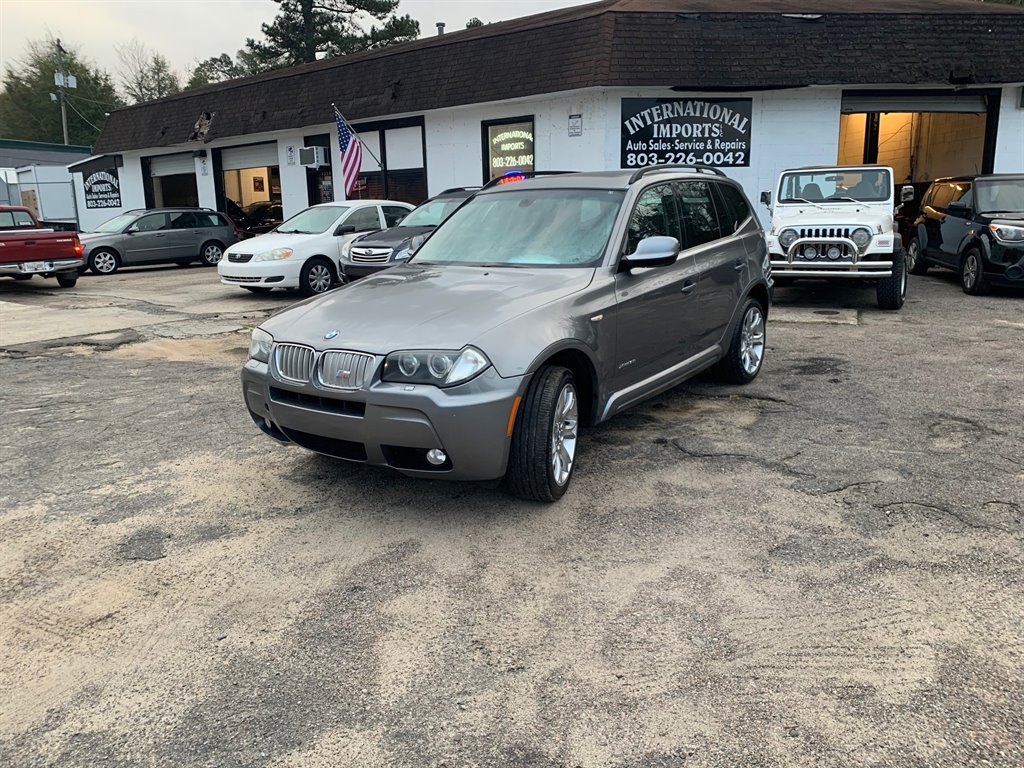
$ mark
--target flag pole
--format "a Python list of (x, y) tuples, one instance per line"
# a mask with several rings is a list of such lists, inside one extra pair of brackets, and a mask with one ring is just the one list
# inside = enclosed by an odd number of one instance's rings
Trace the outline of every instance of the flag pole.
[[(338, 116), (339, 115), (352, 134), (357, 136), (357, 132), (337, 108), (335, 103), (333, 102), (330, 104)], [(361, 143), (363, 147), (377, 163), (383, 172), (383, 165), (379, 159), (368, 147), (365, 143)]]

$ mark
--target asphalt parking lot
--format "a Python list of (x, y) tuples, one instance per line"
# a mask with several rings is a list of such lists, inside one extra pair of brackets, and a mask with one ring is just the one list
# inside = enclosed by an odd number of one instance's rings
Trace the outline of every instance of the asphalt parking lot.
[(799, 285), (778, 292), (765, 367), (755, 383), (743, 389), (694, 380), (584, 435), (573, 487), (555, 506), (524, 504), (486, 487), (417, 481), (275, 445), (252, 426), (239, 397), (238, 376), (252, 326), (294, 295), (254, 296), (219, 285), (211, 269), (167, 267), (83, 279), (70, 291), (42, 281), (0, 281), (0, 466), (0, 766), (719, 766), (1019, 766), (1024, 764), (1024, 426), (1024, 296), (966, 297), (951, 274), (911, 278), (909, 301), (899, 314), (876, 310), (873, 291)]

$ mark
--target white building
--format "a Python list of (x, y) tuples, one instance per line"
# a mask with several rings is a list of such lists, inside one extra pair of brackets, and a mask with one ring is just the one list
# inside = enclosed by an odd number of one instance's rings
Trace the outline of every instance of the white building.
[[(343, 199), (333, 102), (357, 130), (367, 149), (356, 195), (418, 202), (449, 187), (475, 185), (507, 170), (592, 170), (666, 162), (715, 165), (743, 184), (751, 200), (770, 187), (782, 168), (815, 164), (879, 162), (894, 166), (899, 181), (923, 182), (945, 175), (1024, 171), (1024, 9), (965, 0), (861, 0), (826, 4), (809, 0), (778, 0), (770, 13), (759, 0), (739, 0), (726, 6), (706, 0), (610, 0), (432, 37), (386, 49), (327, 60), (224, 83), (112, 112), (90, 160), (74, 165), (80, 222), (85, 230), (127, 209), (169, 205), (197, 205), (226, 211), (260, 202), (280, 203), (285, 218), (316, 202)], [(325, 146), (329, 165), (314, 168), (300, 164), (301, 147)]]

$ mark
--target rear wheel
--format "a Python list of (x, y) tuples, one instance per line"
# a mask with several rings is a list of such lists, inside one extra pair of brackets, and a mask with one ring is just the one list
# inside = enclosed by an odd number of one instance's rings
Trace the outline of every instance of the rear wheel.
[(88, 261), (90, 270), (95, 274), (104, 275), (114, 274), (118, 269), (120, 265), (120, 259), (116, 253), (107, 249), (98, 249), (90, 254)]
[(536, 373), (521, 403), (514, 426), (505, 485), (512, 493), (527, 500), (553, 502), (560, 498), (568, 488), (575, 466), (575, 457), (579, 426), (579, 403), (573, 375), (568, 369), (560, 366), (545, 366)]
[(903, 305), (906, 297), (907, 281), (907, 262), (905, 250), (901, 250), (893, 254), (892, 276), (879, 279), (876, 290), (876, 296), (879, 307), (884, 310), (899, 310)]
[(749, 298), (744, 306), (740, 321), (733, 333), (729, 349), (725, 357), (715, 365), (715, 372), (719, 379), (727, 383), (738, 384), (747, 384), (757, 376), (762, 366), (766, 347), (766, 326), (764, 309), (755, 299)]
[(316, 257), (307, 261), (303, 266), (300, 273), (300, 283), (299, 288), (305, 296), (312, 296), (324, 293), (332, 287), (334, 280), (334, 275), (329, 262), (324, 257)]
[(970, 295), (983, 295), (987, 290), (987, 283), (984, 276), (982, 255), (978, 249), (972, 247), (965, 254), (961, 261), (960, 270), (960, 278), (963, 291)]
[(224, 249), (223, 245), (215, 241), (211, 241), (204, 244), (200, 250), (200, 259), (204, 266), (215, 266), (220, 262), (223, 257), (223, 253)]
[(910, 274), (919, 275), (923, 275), (928, 272), (929, 266), (921, 251), (920, 244), (916, 237), (909, 242), (906, 252), (907, 269)]
[(77, 271), (69, 274), (58, 274), (56, 278), (58, 285), (63, 288), (71, 288), (76, 285), (78, 278)]

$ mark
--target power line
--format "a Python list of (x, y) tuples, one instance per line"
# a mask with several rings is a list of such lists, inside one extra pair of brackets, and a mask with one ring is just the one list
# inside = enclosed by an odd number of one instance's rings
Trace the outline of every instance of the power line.
[(102, 129), (95, 125), (87, 118), (83, 115), (81, 111), (77, 108), (72, 100), (67, 96), (64, 97), (66, 102), (78, 116), (95, 130), (100, 132)]

